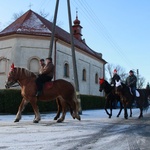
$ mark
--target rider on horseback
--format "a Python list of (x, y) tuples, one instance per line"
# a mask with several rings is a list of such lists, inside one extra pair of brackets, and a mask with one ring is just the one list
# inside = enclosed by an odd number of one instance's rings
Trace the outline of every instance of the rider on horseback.
[[(116, 81), (119, 81), (120, 79), (120, 77), (117, 73), (117, 69), (114, 69), (113, 76), (111, 80), (111, 83), (110, 83), (113, 88), (115, 88)], [(115, 100), (114, 101), (112, 105), (113, 105), (113, 108), (116, 108), (117, 106), (117, 102), (119, 101)]]
[(45, 66), (46, 65), (44, 59), (40, 59), (39, 64), (40, 62), (40, 67), (39, 74), (41, 74), (43, 70), (43, 69)]
[(52, 62), (52, 58), (50, 57), (51, 58), (46, 58), (46, 63), (44, 67), (41, 67), (40, 71), (40, 75), (39, 73), (37, 80), (36, 78), (37, 90), (36, 96), (40, 96), (42, 92), (42, 90), (44, 83), (52, 80), (54, 73), (54, 66)]
[(120, 76), (117, 74), (117, 70), (115, 69), (113, 73), (113, 76), (111, 80), (111, 86), (115, 86), (116, 82), (114, 81), (119, 81), (120, 80)]
[(133, 94), (134, 99), (136, 96), (136, 87), (137, 77), (135, 76), (133, 71), (131, 69), (129, 72), (129, 75), (126, 80), (126, 85), (131, 88), (131, 91)]

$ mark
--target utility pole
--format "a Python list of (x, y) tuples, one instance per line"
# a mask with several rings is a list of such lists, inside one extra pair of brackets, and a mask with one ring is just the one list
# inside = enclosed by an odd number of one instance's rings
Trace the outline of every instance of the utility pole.
[(56, 3), (55, 11), (54, 16), (52, 29), (52, 33), (51, 37), (50, 46), (49, 53), (49, 57), (52, 57), (53, 43), (55, 34), (55, 30), (57, 17), (58, 8), (59, 4), (59, 0), (57, 0)]
[(68, 15), (69, 23), (70, 31), (71, 43), (72, 57), (73, 64), (74, 78), (77, 95), (77, 98), (79, 102), (80, 106), (79, 111), (80, 114), (82, 114), (81, 103), (79, 91), (79, 87), (78, 76), (77, 71), (76, 58), (74, 44), (73, 36), (72, 27), (71, 11), (70, 8), (70, 0), (67, 0), (68, 10)]
[[(77, 72), (76, 59), (75, 52), (74, 43), (72, 29), (72, 22), (71, 17), (70, 4), (70, 0), (67, 0), (68, 12), (69, 23), (70, 31), (71, 43), (72, 57), (73, 67), (74, 75), (75, 87), (76, 89), (77, 97), (79, 104), (79, 113), (82, 114), (81, 103), (79, 91), (79, 87), (78, 76)], [(57, 14), (58, 10), (59, 0), (57, 0), (56, 4), (54, 17), (53, 21), (52, 34), (50, 43), (49, 56), (50, 57), (52, 57), (53, 44), (55, 32), (55, 28), (56, 24)]]

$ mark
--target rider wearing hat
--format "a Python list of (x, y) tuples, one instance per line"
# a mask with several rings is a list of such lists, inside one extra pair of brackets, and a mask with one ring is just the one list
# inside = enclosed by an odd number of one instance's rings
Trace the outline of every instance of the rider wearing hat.
[(50, 57), (51, 58), (46, 58), (46, 63), (44, 67), (40, 70), (40, 75), (39, 73), (37, 80), (36, 78), (37, 90), (36, 96), (37, 96), (41, 95), (43, 86), (45, 82), (51, 81), (53, 77), (54, 73), (54, 66), (52, 62), (52, 58)]
[(119, 81), (120, 80), (120, 76), (117, 74), (117, 70), (115, 69), (114, 68), (113, 76), (111, 80), (111, 85), (114, 86), (115, 86), (115, 80)]

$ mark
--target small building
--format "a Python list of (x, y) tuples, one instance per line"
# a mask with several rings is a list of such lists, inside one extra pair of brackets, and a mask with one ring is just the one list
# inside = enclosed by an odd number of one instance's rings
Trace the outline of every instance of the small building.
[[(17, 67), (23, 67), (35, 73), (38, 73), (39, 67), (39, 59), (48, 57), (51, 37), (53, 23), (47, 20), (38, 14), (31, 10), (29, 10), (19, 18), (3, 30), (0, 33), (0, 88), (3, 89), (9, 72), (10, 66), (13, 62)], [(77, 15), (76, 18), (73, 23), (75, 24), (72, 26), (74, 37), (74, 41), (77, 66), (77, 69), (79, 84), (80, 93), (88, 95), (100, 95), (99, 88), (99, 83), (98, 81), (99, 77), (104, 77), (104, 68), (106, 61), (102, 58), (102, 54), (95, 51), (88, 47), (88, 46), (82, 38), (82, 34), (81, 33), (82, 27), (79, 20)], [(73, 83), (74, 83), (73, 65), (72, 60), (71, 42), (70, 33), (69, 33), (57, 26), (56, 26), (55, 30), (55, 34), (53, 50), (52, 56), (55, 67), (55, 73), (54, 80), (59, 79), (64, 79)]]

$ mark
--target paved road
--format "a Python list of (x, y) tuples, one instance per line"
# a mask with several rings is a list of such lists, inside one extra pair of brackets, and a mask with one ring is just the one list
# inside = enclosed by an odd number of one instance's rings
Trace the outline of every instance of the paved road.
[(150, 149), (150, 110), (148, 113), (144, 114), (144, 118), (140, 119), (136, 119), (139, 114), (138, 110), (133, 110), (133, 117), (126, 120), (123, 118), (123, 114), (118, 118), (115, 117), (115, 113), (117, 113), (117, 110), (114, 110), (114, 115), (110, 120), (107, 116), (103, 110), (96, 110), (92, 111), (86, 111), (81, 115), (82, 119), (81, 121), (71, 119), (70, 114), (67, 114), (66, 120), (62, 123), (57, 123), (52, 120), (53, 115), (42, 115), (42, 119), (40, 123), (36, 124), (32, 123), (34, 115), (29, 115), (31, 116), (24, 115), (22, 119), (19, 123), (13, 123), (14, 115), (8, 116), (0, 116), (0, 150), (46, 150), (107, 150), (146, 150)]

